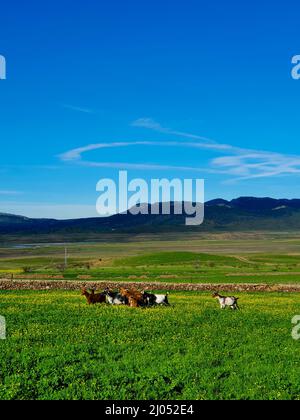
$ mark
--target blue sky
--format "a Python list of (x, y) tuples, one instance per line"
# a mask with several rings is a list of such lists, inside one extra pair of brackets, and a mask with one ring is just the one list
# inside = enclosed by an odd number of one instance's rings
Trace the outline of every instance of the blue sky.
[(96, 185), (100, 178), (116, 178), (119, 169), (128, 169), (130, 178), (204, 178), (206, 183), (206, 199), (220, 197), (229, 199), (244, 195), (283, 197), (300, 197), (299, 184), (300, 177), (299, 106), (300, 82), (291, 78), (291, 57), (300, 53), (299, 32), (299, 1), (276, 2), (260, 1), (243, 2), (218, 0), (210, 2), (200, 0), (172, 1), (163, 0), (57, 1), (43, 3), (31, 0), (5, 2), (1, 5), (0, 52), (7, 60), (7, 80), (0, 80), (0, 135), (2, 152), (0, 156), (0, 211), (22, 214), (27, 216), (60, 218), (94, 216), (97, 196)]

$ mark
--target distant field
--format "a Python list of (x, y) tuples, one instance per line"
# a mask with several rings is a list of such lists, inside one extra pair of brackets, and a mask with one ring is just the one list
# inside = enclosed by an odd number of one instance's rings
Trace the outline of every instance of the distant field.
[(200, 239), (196, 237), (192, 237), (185, 241), (183, 236), (181, 240), (168, 238), (154, 240), (153, 237), (144, 237), (144, 241), (140, 242), (141, 237), (116, 243), (108, 242), (104, 243), (68, 244), (68, 266), (64, 267), (64, 245), (46, 245), (41, 247), (33, 246), (22, 249), (5, 247), (0, 249), (0, 277), (10, 277), (31, 279), (58, 278), (69, 280), (118, 281), (188, 283), (263, 283), (272, 284), (299, 283), (300, 277), (300, 240), (295, 237), (287, 238), (283, 235), (256, 235), (256, 240), (253, 234), (241, 236), (230, 235), (227, 240), (223, 235)]
[(171, 294), (171, 308), (138, 309), (101, 306), (89, 308), (77, 292), (0, 292), (0, 314), (6, 317), (8, 326), (8, 339), (0, 342), (0, 399), (209, 399), (300, 399), (300, 362), (299, 343), (291, 339), (291, 319), (299, 313), (300, 295), (291, 294), (240, 294), (240, 312), (221, 311), (208, 294), (198, 293), (177, 293)]

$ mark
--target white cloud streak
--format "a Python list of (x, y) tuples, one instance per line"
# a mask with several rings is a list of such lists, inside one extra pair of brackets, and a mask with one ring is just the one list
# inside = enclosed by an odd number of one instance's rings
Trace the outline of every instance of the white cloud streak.
[[(175, 170), (180, 171), (207, 172), (208, 169), (196, 167), (149, 164), (130, 163), (106, 162), (94, 162), (82, 160), (82, 155), (87, 152), (108, 148), (121, 148), (133, 146), (177, 147), (183, 147), (198, 148), (202, 146), (197, 143), (167, 142), (139, 141), (134, 142), (125, 142), (105, 143), (93, 144), (83, 147), (71, 150), (63, 154), (59, 155), (59, 157), (62, 161), (69, 162), (76, 162), (82, 166), (93, 167), (139, 170)], [(211, 146), (207, 144), (207, 148), (211, 148)]]
[[(176, 136), (190, 141), (143, 141), (121, 142), (92, 144), (65, 152), (58, 157), (63, 161), (75, 163), (89, 167), (116, 168), (125, 169), (148, 170), (167, 170), (186, 171), (228, 175), (234, 181), (238, 181), (279, 176), (296, 175), (300, 174), (300, 156), (293, 156), (273, 152), (253, 150), (220, 143), (205, 137), (166, 128), (159, 123), (150, 118), (142, 118), (135, 121), (131, 124), (134, 127), (143, 128), (164, 134), (170, 136)], [(211, 159), (205, 167), (196, 167), (150, 164), (107, 162), (93, 162), (85, 160), (82, 158), (85, 153), (102, 149), (131, 147), (134, 146), (147, 146), (156, 147), (187, 148), (209, 151), (224, 155)]]
[(231, 149), (233, 146), (218, 143), (213, 140), (209, 138), (189, 133), (174, 130), (164, 127), (159, 123), (150, 118), (142, 118), (135, 121), (131, 124), (134, 127), (140, 128), (144, 128), (171, 135), (176, 136), (183, 138), (188, 138), (194, 140), (201, 141), (205, 144), (210, 145), (218, 150), (224, 150)]
[(211, 150), (230, 154), (223, 157), (216, 158), (210, 161), (211, 170), (219, 173), (223, 173), (235, 177), (235, 181), (248, 180), (252, 179), (291, 175), (296, 175), (300, 173), (300, 156), (287, 155), (273, 152), (259, 151), (237, 147), (230, 145), (218, 143), (208, 138), (171, 130), (162, 126), (150, 118), (142, 118), (135, 121), (132, 125), (136, 127), (150, 129), (158, 132), (171, 134), (179, 136), (183, 138), (193, 138), (201, 141), (205, 141), (212, 145)]
[(71, 110), (77, 112), (88, 114), (93, 114), (96, 112), (91, 109), (82, 107), (80, 107), (66, 104), (62, 104), (63, 108)]

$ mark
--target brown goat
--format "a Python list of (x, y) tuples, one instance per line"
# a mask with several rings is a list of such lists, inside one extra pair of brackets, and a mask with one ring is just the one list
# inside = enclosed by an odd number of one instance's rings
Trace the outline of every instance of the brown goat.
[(92, 305), (100, 303), (106, 303), (106, 295), (103, 293), (95, 293), (95, 291), (93, 289), (90, 294), (85, 287), (84, 289), (83, 287), (81, 294), (86, 297), (86, 298), (88, 305)]
[(129, 301), (128, 302), (128, 303), (130, 307), (136, 307), (143, 306), (145, 302), (144, 301), (144, 297), (142, 293), (135, 289), (130, 289), (130, 290), (123, 288), (120, 289), (120, 294)]
[(129, 301), (129, 306), (133, 308), (136, 308), (140, 306), (139, 302), (134, 298), (133, 297), (129, 297), (128, 303)]

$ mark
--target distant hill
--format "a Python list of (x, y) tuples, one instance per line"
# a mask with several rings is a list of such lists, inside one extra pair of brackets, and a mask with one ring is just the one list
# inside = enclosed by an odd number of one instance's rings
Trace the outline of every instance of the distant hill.
[[(295, 200), (246, 197), (242, 197), (231, 201), (220, 199), (210, 201), (205, 204), (205, 222), (199, 227), (189, 227), (185, 225), (186, 215), (175, 215), (173, 211), (171, 215), (143, 215), (119, 214), (104, 218), (93, 218), (69, 220), (41, 219), (32, 219), (21, 216), (0, 213), (0, 235), (70, 234), (81, 233), (93, 234), (102, 232), (135, 233), (177, 232), (184, 231), (223, 232), (263, 230), (268, 231), (283, 231), (300, 230), (300, 199)], [(174, 202), (170, 206), (174, 209)]]

